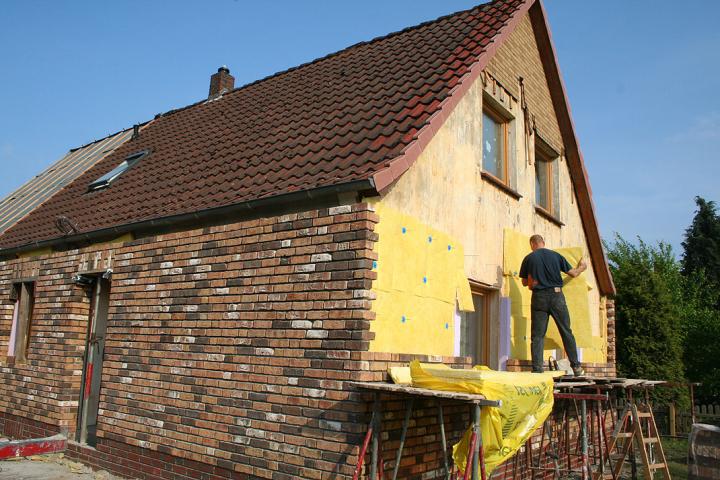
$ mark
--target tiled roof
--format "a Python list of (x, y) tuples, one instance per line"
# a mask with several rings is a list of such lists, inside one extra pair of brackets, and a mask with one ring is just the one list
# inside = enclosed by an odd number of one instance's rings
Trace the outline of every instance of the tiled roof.
[(130, 138), (132, 131), (125, 130), (71, 151), (55, 163), (17, 189), (6, 196), (0, 203), (0, 233), (10, 228), (25, 216), (83, 173)]
[[(405, 169), (392, 164), (418, 142), (419, 133), (457, 91), (481, 56), (494, 47), (503, 30), (533, 2), (526, 0), (499, 0), (369, 41), (245, 86), (232, 91), (215, 100), (204, 101), (160, 116), (142, 128), (138, 139), (127, 142), (0, 237), (0, 248), (6, 249), (50, 240), (63, 236), (55, 224), (58, 217), (66, 217), (78, 234), (159, 218), (200, 211), (278, 195), (368, 179), (386, 185)], [(109, 188), (88, 193), (88, 184), (120, 164), (127, 155), (148, 148), (152, 153), (115, 181)]]

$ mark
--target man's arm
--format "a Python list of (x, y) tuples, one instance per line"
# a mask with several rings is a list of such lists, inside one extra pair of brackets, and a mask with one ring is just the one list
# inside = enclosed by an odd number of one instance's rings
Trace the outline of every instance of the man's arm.
[(587, 269), (587, 265), (584, 258), (581, 258), (576, 267), (567, 271), (566, 274), (572, 278), (576, 278), (577, 277)]

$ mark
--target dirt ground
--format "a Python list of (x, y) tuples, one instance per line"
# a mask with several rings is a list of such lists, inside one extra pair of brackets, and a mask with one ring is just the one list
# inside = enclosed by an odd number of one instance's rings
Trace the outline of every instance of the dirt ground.
[(50, 455), (41, 455), (15, 460), (0, 461), (0, 480), (120, 480), (120, 478), (103, 471), (94, 472), (88, 467), (80, 463), (65, 458), (63, 454), (52, 454)]

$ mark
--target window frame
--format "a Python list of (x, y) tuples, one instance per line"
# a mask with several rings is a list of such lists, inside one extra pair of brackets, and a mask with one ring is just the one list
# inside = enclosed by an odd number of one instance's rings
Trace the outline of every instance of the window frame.
[[(535, 178), (536, 182), (535, 201), (535, 205), (550, 213), (554, 211), (554, 178), (554, 160), (543, 158), (538, 158), (538, 152), (536, 152), (535, 165)], [(537, 188), (538, 183), (544, 184), (545, 190), (545, 199), (537, 200), (540, 193)], [(538, 169), (541, 164), (546, 169), (545, 174), (545, 182), (540, 181), (538, 173)]]
[[(544, 140), (536, 133), (534, 153), (534, 180), (533, 184), (535, 189), (534, 202), (535, 209), (537, 213), (559, 226), (565, 225), (559, 219), (560, 212), (559, 197), (559, 159), (560, 155)], [(538, 177), (538, 166), (542, 163), (547, 168), (545, 185), (547, 194), (547, 206), (538, 202), (538, 193), (537, 189)]]
[(473, 352), (468, 353), (462, 351), (463, 339), (462, 335), (465, 330), (465, 323), (470, 314), (477, 321), (476, 316), (478, 312), (460, 312), (462, 325), (461, 330), (460, 345), (461, 349), (459, 353), (460, 356), (470, 356), (473, 360), (474, 364), (480, 364), (489, 366), (492, 368), (498, 368), (493, 358), (496, 353), (492, 347), (493, 338), (496, 328), (493, 324), (493, 306), (499, 290), (471, 280), (469, 281), (474, 304), (475, 306), (475, 297), (481, 297), (482, 301), (481, 324), (472, 329), (474, 333), (474, 337), (471, 343)]
[[(484, 115), (486, 115), (501, 126), (503, 139), (503, 178), (498, 177), (486, 169), (487, 164), (485, 154), (484, 139), (480, 142), (480, 175), (483, 181), (487, 182), (518, 202), (523, 196), (517, 190), (517, 171), (516, 130), (516, 116), (508, 105), (494, 97), (489, 92), (485, 91), (482, 97), (482, 112), (481, 121), (485, 121)], [(484, 134), (485, 125), (483, 124), (480, 130)]]
[(503, 112), (500, 108), (494, 105), (492, 101), (486, 96), (483, 103), (483, 114), (488, 116), (501, 127), (502, 135), (502, 176), (495, 175), (486, 168), (485, 150), (482, 148), (482, 172), (508, 188), (511, 188), (510, 184), (511, 152), (511, 143), (510, 139), (512, 122), (515, 119), (508, 113)]
[(129, 170), (150, 153), (150, 150), (143, 150), (128, 155), (123, 161), (108, 172), (92, 182), (88, 185), (88, 192), (93, 192), (107, 188), (115, 181)]
[(32, 320), (34, 311), (35, 295), (35, 282), (31, 281), (17, 281), (13, 283), (11, 297), (15, 302), (13, 313), (13, 319), (8, 347), (7, 357), (17, 363), (25, 363), (27, 360), (27, 355), (29, 348)]

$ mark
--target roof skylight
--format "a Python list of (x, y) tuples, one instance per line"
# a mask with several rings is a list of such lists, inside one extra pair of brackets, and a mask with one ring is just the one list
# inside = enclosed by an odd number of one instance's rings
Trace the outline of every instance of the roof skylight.
[(145, 150), (128, 155), (125, 160), (109, 172), (89, 184), (88, 191), (93, 191), (102, 189), (107, 187), (115, 180), (122, 175), (122, 174), (133, 166), (140, 160), (149, 154), (149, 150)]

